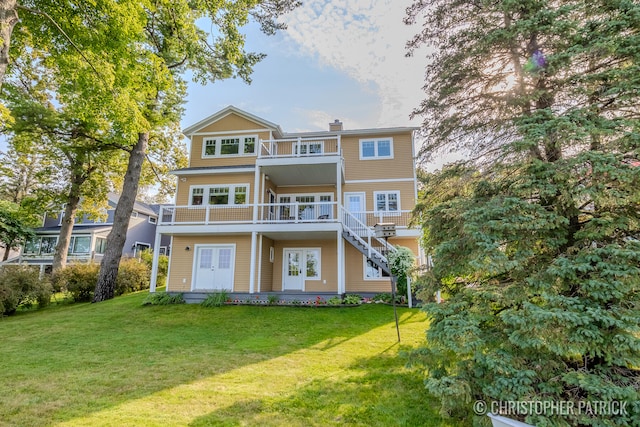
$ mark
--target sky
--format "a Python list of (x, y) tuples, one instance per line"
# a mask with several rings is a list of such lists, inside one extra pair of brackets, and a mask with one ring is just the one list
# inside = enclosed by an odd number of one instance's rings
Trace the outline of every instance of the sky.
[(289, 28), (273, 36), (264, 35), (254, 23), (245, 27), (247, 51), (267, 53), (267, 57), (255, 67), (250, 86), (239, 79), (224, 80), (203, 86), (190, 83), (184, 116), (181, 122), (183, 129), (228, 106), (232, 105), (279, 125), (286, 132), (328, 130), (328, 124), (336, 119), (342, 120), (345, 129), (405, 126), (420, 126), (420, 118), (410, 120), (409, 115), (425, 96), (422, 90), (426, 60), (424, 52), (419, 51), (412, 57), (405, 57), (407, 41), (419, 31), (419, 26), (408, 26), (401, 22), (412, 0), (303, 0), (303, 5), (281, 19)]

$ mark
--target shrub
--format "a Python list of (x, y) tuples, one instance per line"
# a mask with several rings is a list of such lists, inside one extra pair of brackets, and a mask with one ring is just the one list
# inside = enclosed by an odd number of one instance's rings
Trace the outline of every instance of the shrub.
[(155, 292), (149, 294), (145, 299), (141, 305), (163, 305), (180, 304), (184, 304), (185, 302), (182, 294), (170, 294), (166, 292)]
[(223, 305), (227, 301), (228, 297), (228, 292), (225, 290), (220, 290), (222, 291), (212, 293), (200, 304), (205, 307), (219, 307)]
[(349, 295), (345, 295), (343, 299), (343, 303), (348, 305), (359, 304), (361, 303), (362, 297), (359, 295), (355, 294), (351, 294)]
[(145, 262), (141, 262), (135, 258), (128, 258), (122, 260), (120, 264), (116, 281), (115, 295), (121, 295), (132, 292), (148, 289), (150, 284), (150, 270), (148, 266)]
[(267, 302), (269, 305), (273, 305), (277, 303), (280, 296), (271, 294), (267, 296)]
[(78, 263), (69, 265), (63, 269), (55, 273), (52, 279), (55, 287), (70, 294), (74, 302), (87, 302), (92, 300), (98, 276), (100, 266), (96, 263)]
[[(159, 255), (158, 266), (158, 273), (157, 282), (158, 284), (165, 283), (168, 272), (168, 264), (169, 260), (168, 256), (164, 255)], [(147, 266), (150, 272), (152, 268), (153, 252), (146, 250), (140, 253), (140, 258)]]
[(23, 265), (8, 265), (0, 268), (0, 314), (13, 314), (19, 306), (29, 307), (36, 302), (40, 308), (47, 306), (50, 302), (52, 291), (51, 284), (45, 279), (40, 279), (38, 269), (31, 266)]
[(329, 305), (340, 305), (342, 304), (342, 300), (340, 297), (336, 296), (332, 297), (327, 301), (328, 306)]

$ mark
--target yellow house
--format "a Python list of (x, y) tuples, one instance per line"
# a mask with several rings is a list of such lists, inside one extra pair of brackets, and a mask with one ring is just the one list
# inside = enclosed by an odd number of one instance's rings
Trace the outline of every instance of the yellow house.
[[(189, 167), (174, 171), (178, 181), (175, 205), (161, 207), (156, 234), (157, 245), (162, 236), (171, 236), (171, 253), (166, 288), (168, 292), (184, 292), (185, 296), (220, 290), (241, 294), (342, 294), (346, 293), (373, 294), (390, 290), (386, 255), (393, 245), (409, 246), (421, 260), (418, 242), (419, 231), (407, 227), (417, 196), (417, 184), (414, 157), (414, 127), (345, 130), (338, 120), (330, 124), (328, 131), (301, 133), (284, 133), (280, 126), (231, 106), (183, 130), (190, 141)], [(375, 237), (373, 226), (378, 223), (396, 224), (396, 235), (388, 243)], [(157, 254), (152, 275), (151, 292), (156, 290)]]

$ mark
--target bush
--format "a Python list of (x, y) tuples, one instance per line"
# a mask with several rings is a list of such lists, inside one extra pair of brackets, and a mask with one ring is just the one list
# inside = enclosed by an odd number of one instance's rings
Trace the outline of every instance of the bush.
[(340, 297), (336, 296), (332, 297), (327, 301), (328, 306), (329, 305), (340, 305), (342, 304), (342, 300)]
[(72, 264), (57, 272), (53, 276), (54, 287), (70, 294), (74, 302), (90, 302), (93, 298), (94, 292), (97, 281), (100, 266), (96, 263), (79, 263)]
[(150, 293), (145, 299), (142, 304), (145, 305), (161, 305), (182, 304), (186, 303), (182, 293), (173, 295), (166, 292), (156, 292), (154, 293)]
[(343, 303), (349, 305), (360, 304), (362, 300), (362, 296), (355, 294), (348, 294), (350, 295), (345, 295), (343, 299)]
[(0, 270), (0, 314), (12, 314), (21, 306), (29, 307), (35, 303), (40, 307), (45, 307), (50, 303), (52, 288), (50, 283), (45, 279), (40, 279), (38, 269), (32, 266), (22, 265), (5, 265)]
[(205, 307), (219, 307), (223, 305), (227, 301), (228, 297), (228, 293), (225, 289), (221, 291), (212, 293), (203, 301), (202, 301), (201, 305)]
[(150, 269), (145, 262), (141, 262), (135, 258), (129, 258), (121, 260), (116, 281), (115, 296), (147, 289), (150, 287)]
[[(158, 269), (157, 284), (164, 284), (168, 273), (168, 266), (169, 260), (168, 256), (164, 255), (159, 255), (158, 265)], [(153, 251), (146, 250), (140, 253), (140, 258), (147, 266), (150, 272), (152, 268), (153, 255)]]

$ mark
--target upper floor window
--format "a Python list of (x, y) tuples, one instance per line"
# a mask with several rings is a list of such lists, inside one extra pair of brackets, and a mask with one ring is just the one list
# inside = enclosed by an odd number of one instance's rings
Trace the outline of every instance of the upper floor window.
[(375, 208), (376, 211), (394, 212), (399, 212), (400, 200), (400, 195), (399, 191), (381, 191), (379, 192), (374, 192)]
[(203, 151), (202, 156), (206, 158), (209, 157), (223, 157), (228, 156), (251, 155), (255, 155), (257, 136), (222, 136), (220, 137), (216, 137), (204, 138), (203, 143)]
[(375, 159), (389, 159), (393, 158), (393, 138), (383, 138), (381, 139), (366, 139), (360, 140), (360, 160)]
[(234, 184), (230, 185), (215, 185), (192, 187), (191, 190), (190, 205), (202, 205), (204, 201), (204, 196), (206, 193), (208, 197), (207, 201), (209, 205), (243, 205), (247, 203), (248, 189), (248, 184)]

